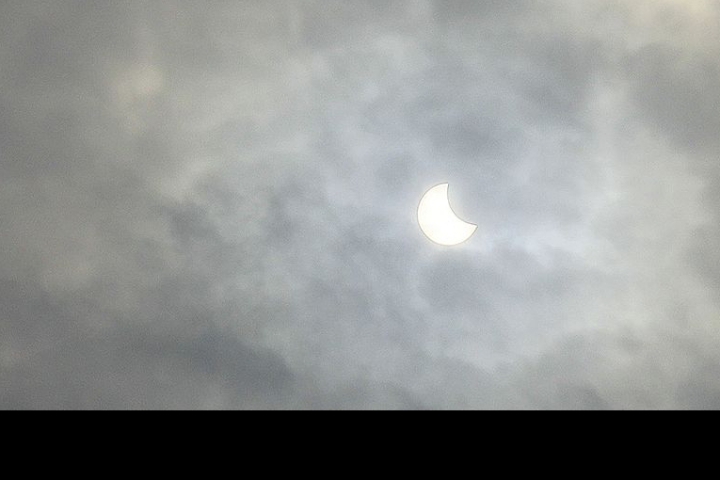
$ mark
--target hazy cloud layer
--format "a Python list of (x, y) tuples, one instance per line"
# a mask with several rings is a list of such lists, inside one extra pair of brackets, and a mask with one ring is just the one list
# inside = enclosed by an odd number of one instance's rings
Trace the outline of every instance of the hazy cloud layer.
[[(0, 5), (0, 408), (720, 408), (720, 4), (711, 0), (572, 1), (392, 0), (135, 1), (121, 2), (7, 0)], [(424, 190), (447, 180), (458, 214), (481, 225), (476, 237), (459, 248), (432, 246), (418, 230), (414, 212)]]

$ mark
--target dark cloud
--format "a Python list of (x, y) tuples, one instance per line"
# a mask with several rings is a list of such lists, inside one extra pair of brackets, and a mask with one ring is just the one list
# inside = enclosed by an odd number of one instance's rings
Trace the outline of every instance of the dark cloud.
[(87, 337), (80, 333), (23, 358), (20, 366), (1, 376), (4, 387), (0, 397), (5, 408), (62, 408), (66, 409), (107, 408), (115, 409), (160, 408), (287, 408), (286, 396), (293, 390), (291, 373), (282, 360), (270, 354), (255, 351), (239, 342), (228, 332), (210, 332), (191, 338), (164, 336), (148, 331), (136, 330), (130, 335), (104, 335), (100, 337)]
[[(407, 0), (343, 2), (328, 0), (245, 2), (134, 1), (105, 5), (77, 0), (30, 3), (12, 0), (0, 9), (0, 408), (716, 408), (718, 363), (718, 180), (717, 35), (717, 6), (712, 2), (648, 1), (532, 2)], [(447, 250), (428, 243), (416, 225), (415, 208), (424, 190), (447, 180), (457, 214), (481, 225), (477, 236), (460, 248)]]
[(632, 68), (637, 80), (635, 97), (643, 110), (668, 136), (679, 143), (681, 147), (716, 154), (720, 147), (716, 133), (720, 127), (720, 71), (715, 52), (686, 52), (659, 45), (652, 45), (643, 49), (632, 58)]
[(696, 368), (691, 376), (680, 384), (677, 389), (677, 398), (678, 404), (688, 409), (701, 410), (716, 410), (720, 409), (720, 385), (717, 379), (717, 373), (720, 366), (716, 360), (711, 360), (704, 363), (700, 363)]

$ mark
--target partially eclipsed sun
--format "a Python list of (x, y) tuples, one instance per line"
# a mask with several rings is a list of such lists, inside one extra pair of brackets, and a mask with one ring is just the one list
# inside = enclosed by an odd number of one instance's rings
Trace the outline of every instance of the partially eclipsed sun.
[(448, 194), (449, 184), (445, 183), (437, 186), (428, 191), (422, 199), (418, 208), (418, 222), (424, 234), (432, 241), (443, 246), (456, 246), (466, 241), (472, 237), (478, 228), (478, 226), (464, 221), (457, 217), (450, 205)]

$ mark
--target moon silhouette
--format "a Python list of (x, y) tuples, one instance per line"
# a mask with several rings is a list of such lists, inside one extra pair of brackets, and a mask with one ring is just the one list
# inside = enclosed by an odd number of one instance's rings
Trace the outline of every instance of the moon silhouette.
[(443, 246), (456, 246), (470, 239), (478, 229), (477, 225), (468, 223), (457, 217), (451, 207), (448, 194), (449, 184), (445, 183), (432, 188), (423, 197), (418, 208), (418, 222), (423, 233), (432, 241)]

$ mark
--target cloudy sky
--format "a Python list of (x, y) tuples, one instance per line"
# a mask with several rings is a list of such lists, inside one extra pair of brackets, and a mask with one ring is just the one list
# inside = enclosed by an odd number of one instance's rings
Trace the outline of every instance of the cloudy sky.
[[(713, 0), (143, 0), (3, 0), (0, 4), (0, 408), (312, 408), (427, 409), (486, 408), (720, 408), (720, 2)], [(416, 208), (425, 190), (449, 181), (455, 211), (481, 228), (469, 242), (452, 249), (431, 244), (417, 228)]]

